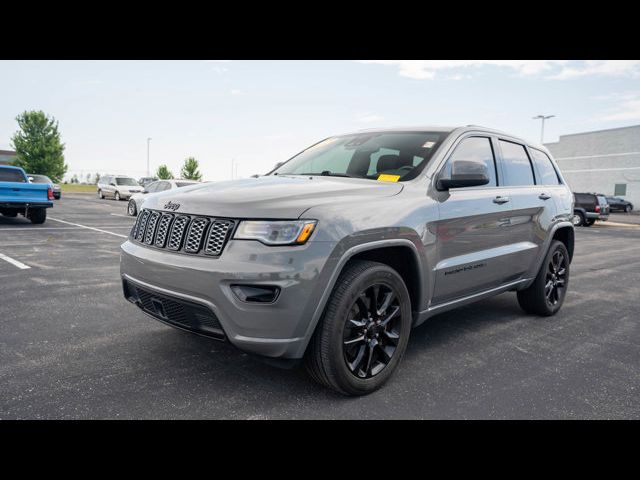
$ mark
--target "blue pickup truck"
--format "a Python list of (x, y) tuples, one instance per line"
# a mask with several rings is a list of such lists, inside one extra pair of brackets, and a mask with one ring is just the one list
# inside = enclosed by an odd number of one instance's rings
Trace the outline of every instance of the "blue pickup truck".
[(4, 216), (11, 217), (15, 217), (20, 214), (31, 220), (32, 224), (41, 224), (45, 222), (46, 218), (46, 209), (53, 206), (53, 192), (51, 186), (47, 184), (37, 183), (30, 183), (25, 171), (21, 168), (12, 166), (0, 165), (0, 213)]

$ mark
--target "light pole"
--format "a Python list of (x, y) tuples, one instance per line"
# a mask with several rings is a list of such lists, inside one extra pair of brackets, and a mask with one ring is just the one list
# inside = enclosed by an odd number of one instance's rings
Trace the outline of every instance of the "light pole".
[(147, 177), (151, 176), (150, 175), (149, 160), (150, 142), (153, 139), (149, 137), (147, 139)]
[(545, 120), (555, 117), (555, 115), (546, 115), (548, 116), (542, 115), (538, 115), (534, 117), (531, 118), (536, 119), (541, 119), (541, 141), (540, 139), (541, 144), (543, 143), (544, 133), (544, 126)]

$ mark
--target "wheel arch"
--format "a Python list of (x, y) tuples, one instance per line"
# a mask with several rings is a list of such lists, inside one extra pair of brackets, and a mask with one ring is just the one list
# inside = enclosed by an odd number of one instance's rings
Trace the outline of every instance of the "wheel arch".
[[(356, 259), (368, 259), (389, 265), (389, 259), (384, 259), (381, 254), (394, 254), (397, 259), (411, 259), (411, 266), (405, 266), (404, 273), (408, 275), (416, 275), (407, 277), (398, 271), (408, 288), (412, 306), (412, 313), (415, 321), (425, 294), (424, 263), (414, 242), (408, 239), (389, 239), (373, 241), (354, 246), (346, 250), (341, 256), (334, 269), (315, 310), (306, 333), (301, 354), (306, 350), (325, 310), (331, 294), (341, 273), (349, 262)], [(411, 285), (407, 284), (407, 279), (411, 279)]]

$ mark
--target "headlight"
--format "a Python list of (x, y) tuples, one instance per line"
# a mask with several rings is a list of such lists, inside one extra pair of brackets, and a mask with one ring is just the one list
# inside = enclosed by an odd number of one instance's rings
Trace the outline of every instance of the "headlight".
[(268, 245), (280, 245), (303, 244), (309, 239), (318, 221), (312, 220), (295, 220), (293, 221), (241, 221), (234, 235), (234, 239), (257, 240)]

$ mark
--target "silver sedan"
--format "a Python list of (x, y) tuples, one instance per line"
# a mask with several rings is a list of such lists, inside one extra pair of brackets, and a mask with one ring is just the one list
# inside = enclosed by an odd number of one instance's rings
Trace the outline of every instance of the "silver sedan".
[(127, 214), (131, 216), (137, 216), (141, 205), (148, 194), (156, 193), (164, 191), (188, 186), (201, 183), (197, 181), (187, 180), (161, 180), (150, 183), (146, 186), (145, 190), (140, 193), (137, 193), (131, 196), (127, 206)]

